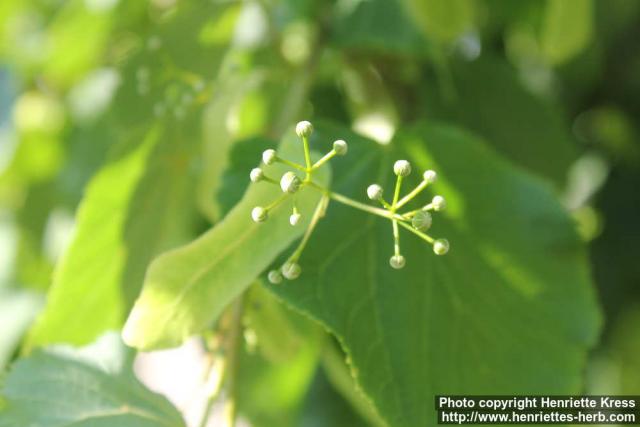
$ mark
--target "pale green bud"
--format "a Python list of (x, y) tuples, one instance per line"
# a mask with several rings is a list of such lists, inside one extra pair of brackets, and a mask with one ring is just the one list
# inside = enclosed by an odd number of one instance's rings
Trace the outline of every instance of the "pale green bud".
[(250, 180), (255, 183), (261, 181), (264, 177), (264, 173), (261, 168), (255, 168), (251, 170), (250, 175)]
[(401, 269), (405, 266), (406, 262), (405, 258), (401, 255), (395, 255), (390, 258), (390, 265), (395, 269)]
[(431, 204), (434, 210), (437, 211), (441, 211), (445, 209), (446, 207), (446, 201), (443, 196), (437, 195), (436, 194), (432, 200)]
[(336, 154), (341, 156), (346, 154), (348, 150), (348, 146), (346, 142), (343, 140), (336, 140), (333, 144), (333, 150), (334, 150)]
[(406, 177), (407, 176), (411, 173), (411, 166), (409, 162), (405, 160), (399, 160), (395, 162), (394, 167), (394, 173), (398, 176)]
[(416, 229), (420, 231), (426, 231), (431, 227), (432, 223), (432, 217), (430, 213), (425, 211), (419, 211), (412, 217), (412, 226)]
[(424, 172), (423, 177), (424, 180), (429, 183), (434, 183), (437, 179), (437, 174), (435, 171), (431, 170), (428, 170)]
[(376, 201), (374, 200), (379, 200), (382, 198), (383, 194), (383, 190), (381, 186), (377, 184), (371, 184), (367, 189), (367, 194), (369, 198), (370, 199)]
[(290, 280), (294, 280), (298, 278), (299, 277), (301, 273), (301, 269), (300, 265), (294, 262), (286, 262), (282, 267), (282, 273), (286, 279)]
[(304, 137), (309, 137), (313, 132), (313, 126), (310, 122), (306, 121), (300, 121), (296, 126), (296, 133), (299, 137), (303, 138)]
[(291, 194), (296, 193), (299, 189), (301, 184), (300, 180), (295, 173), (289, 171), (285, 173), (282, 177), (280, 181), (280, 185), (283, 192), (289, 193)]
[(254, 222), (260, 223), (266, 221), (268, 218), (268, 211), (264, 208), (260, 206), (258, 206), (252, 209), (251, 215)]
[(444, 255), (449, 251), (450, 245), (447, 239), (437, 239), (434, 243), (433, 249), (435, 254), (440, 255)]
[(275, 150), (271, 149), (268, 149), (263, 152), (262, 157), (263, 161), (266, 165), (270, 165), (276, 162), (277, 154)]
[(292, 226), (296, 226), (298, 224), (301, 217), (302, 216), (298, 213), (294, 213), (289, 217), (289, 221)]
[(273, 270), (268, 273), (268, 279), (270, 283), (274, 284), (278, 284), (282, 282), (283, 278), (281, 272), (276, 270)]

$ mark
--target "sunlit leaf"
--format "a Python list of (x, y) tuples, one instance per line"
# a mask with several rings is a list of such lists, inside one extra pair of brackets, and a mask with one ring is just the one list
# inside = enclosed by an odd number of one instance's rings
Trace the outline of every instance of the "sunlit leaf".
[[(296, 205), (304, 217), (296, 228), (289, 225), (289, 216), (292, 205), (290, 200), (275, 208), (266, 222), (259, 224), (252, 222), (251, 210), (257, 206), (267, 206), (282, 195), (281, 189), (277, 186), (263, 182), (250, 187), (240, 202), (216, 226), (196, 240), (187, 245), (163, 254), (153, 261), (146, 275), (143, 291), (130, 314), (123, 332), (124, 341), (137, 348), (146, 350), (176, 346), (190, 336), (203, 331), (214, 321), (228, 304), (251, 284), (278, 255), (303, 233), (320, 198), (319, 192), (309, 187), (303, 188), (296, 195)], [(298, 138), (290, 134), (278, 149), (281, 157), (302, 161), (302, 147)], [(277, 179), (289, 168), (281, 165), (274, 165), (265, 169), (267, 174)], [(315, 179), (326, 184), (329, 179), (329, 170), (324, 167)]]
[(154, 129), (138, 147), (122, 154), (106, 165), (90, 183), (77, 215), (77, 229), (72, 242), (56, 269), (46, 308), (30, 333), (29, 346), (60, 342), (80, 344), (90, 342), (107, 329), (119, 329), (142, 284), (145, 268), (152, 257), (184, 240), (189, 231), (192, 212), (189, 208), (190, 176), (187, 172), (191, 155), (189, 145), (172, 138), (171, 132), (161, 134), (161, 129)]

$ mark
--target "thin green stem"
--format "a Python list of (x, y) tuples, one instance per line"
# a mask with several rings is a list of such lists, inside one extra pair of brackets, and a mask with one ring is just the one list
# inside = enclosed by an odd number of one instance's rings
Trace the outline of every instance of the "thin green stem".
[(394, 210), (396, 209), (396, 205), (397, 205), (400, 194), (402, 182), (403, 180), (403, 176), (399, 175), (398, 174), (395, 187), (394, 196), (391, 205), (391, 209)]
[(313, 165), (311, 169), (314, 170), (318, 169), (320, 167), (326, 163), (334, 157), (337, 153), (332, 149), (331, 151), (324, 156), (314, 164)]
[(275, 160), (278, 162), (282, 163), (306, 173), (309, 170), (303, 166), (296, 163), (280, 157), (276, 157)]
[(265, 208), (268, 212), (269, 211), (280, 205), (281, 203), (289, 197), (290, 193), (283, 193), (279, 198), (274, 201)]
[(264, 175), (263, 174), (262, 180), (269, 183), (277, 185), (279, 185), (279, 184), (275, 179), (268, 177)]
[(312, 166), (310, 152), (309, 146), (308, 137), (304, 136), (303, 138), (302, 136), (304, 150), (304, 154), (306, 167), (306, 172), (309, 172), (308, 173), (312, 170)]
[(338, 202), (363, 211), (389, 219), (395, 218), (400, 221), (404, 221), (406, 220), (402, 215), (394, 214), (386, 210), (378, 208), (359, 202), (348, 197), (335, 192), (333, 192), (312, 181), (306, 183), (320, 191), (321, 191), (332, 199)]
[(428, 181), (424, 180), (417, 186), (417, 187), (401, 199), (398, 202), (395, 206), (396, 209), (399, 209), (414, 198), (428, 186)]
[(384, 207), (389, 210), (393, 209), (392, 208), (392, 207), (384, 198), (380, 197), (379, 201), (382, 205)]
[(402, 216), (409, 219), (416, 215), (418, 212), (423, 211), (429, 211), (433, 210), (433, 207), (431, 203), (429, 203), (423, 207), (418, 209), (413, 210), (402, 214)]
[(329, 202), (329, 197), (325, 194), (323, 194), (315, 210), (311, 220), (302, 240), (296, 249), (287, 261), (292, 262), (297, 262), (300, 257), (310, 238), (319, 220), (325, 215)]
[(411, 226), (409, 224), (400, 222), (399, 224), (403, 227), (410, 231), (424, 240), (431, 244), (433, 244), (435, 240), (431, 237), (415, 229)]
[(392, 221), (393, 228), (394, 246), (394, 255), (399, 256), (400, 254), (400, 240), (399, 233), (398, 222), (395, 218)]

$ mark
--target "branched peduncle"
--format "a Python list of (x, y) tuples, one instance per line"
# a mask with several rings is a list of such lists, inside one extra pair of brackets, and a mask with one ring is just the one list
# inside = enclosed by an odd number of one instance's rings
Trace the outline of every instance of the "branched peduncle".
[(431, 211), (442, 211), (446, 206), (445, 199), (438, 195), (422, 208), (399, 214), (400, 209), (419, 195), (423, 190), (436, 181), (437, 175), (432, 169), (424, 172), (422, 181), (406, 195), (401, 197), (402, 182), (412, 171), (411, 164), (405, 160), (395, 162), (393, 169), (397, 178), (391, 204), (383, 198), (383, 188), (377, 184), (370, 185), (367, 189), (369, 199), (379, 202), (382, 207), (376, 207), (365, 204), (333, 191), (313, 181), (313, 173), (335, 157), (345, 155), (349, 149), (347, 143), (342, 140), (334, 141), (332, 150), (312, 164), (308, 138), (313, 132), (313, 125), (307, 121), (297, 123), (296, 133), (302, 140), (304, 153), (305, 165), (301, 165), (292, 161), (279, 157), (274, 149), (266, 150), (262, 155), (263, 163), (268, 166), (278, 162), (305, 173), (302, 180), (292, 171), (286, 172), (279, 181), (266, 175), (262, 168), (255, 168), (250, 172), (251, 182), (264, 182), (274, 185), (279, 185), (283, 194), (273, 202), (265, 207), (257, 206), (250, 213), (254, 221), (263, 222), (268, 219), (270, 211), (288, 199), (292, 198), (292, 211), (289, 221), (292, 226), (296, 226), (302, 215), (296, 203), (295, 194), (304, 187), (312, 188), (322, 194), (300, 243), (280, 269), (269, 272), (268, 279), (273, 283), (280, 283), (285, 278), (291, 280), (296, 279), (301, 273), (301, 268), (298, 262), (318, 223), (325, 214), (331, 200), (362, 211), (388, 219), (392, 225), (394, 248), (389, 264), (394, 268), (401, 269), (407, 263), (401, 252), (399, 228), (404, 228), (433, 246), (434, 252), (438, 255), (445, 255), (449, 249), (449, 242), (445, 239), (435, 239), (425, 233), (432, 224)]

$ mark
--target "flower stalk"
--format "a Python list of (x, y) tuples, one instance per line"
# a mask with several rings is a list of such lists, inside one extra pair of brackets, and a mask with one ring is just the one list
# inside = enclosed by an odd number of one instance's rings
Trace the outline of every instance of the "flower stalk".
[(382, 207), (371, 206), (335, 192), (313, 181), (313, 172), (330, 162), (334, 157), (345, 155), (349, 149), (347, 143), (342, 140), (335, 141), (331, 150), (312, 164), (309, 142), (309, 138), (313, 132), (313, 125), (307, 121), (297, 123), (296, 133), (301, 139), (304, 153), (305, 165), (301, 165), (278, 156), (274, 149), (266, 150), (263, 154), (263, 162), (268, 165), (278, 162), (305, 173), (301, 180), (293, 171), (286, 172), (279, 181), (269, 177), (259, 168), (252, 169), (250, 176), (252, 182), (264, 182), (280, 186), (283, 194), (265, 208), (257, 207), (252, 211), (252, 218), (257, 222), (264, 222), (268, 217), (270, 211), (291, 197), (293, 201), (292, 213), (289, 219), (292, 226), (296, 226), (304, 213), (299, 211), (294, 198), (296, 193), (305, 187), (310, 187), (320, 192), (322, 196), (313, 214), (301, 241), (298, 246), (280, 269), (270, 271), (267, 276), (272, 283), (281, 283), (283, 278), (294, 280), (299, 276), (302, 270), (298, 262), (312, 235), (320, 219), (325, 215), (331, 200), (373, 215), (379, 216), (391, 221), (393, 238), (393, 254), (390, 259), (390, 265), (396, 269), (404, 268), (406, 261), (401, 252), (400, 237), (400, 227), (404, 228), (431, 245), (436, 255), (445, 255), (449, 249), (449, 242), (445, 239), (435, 239), (424, 232), (430, 228), (432, 220), (430, 212), (438, 212), (446, 207), (445, 199), (438, 195), (421, 208), (402, 213), (399, 210), (416, 198), (431, 184), (436, 181), (437, 175), (433, 170), (425, 171), (421, 182), (405, 195), (401, 196), (403, 182), (413, 169), (407, 160), (398, 160), (393, 167), (396, 179), (392, 202), (388, 203), (383, 197), (383, 189), (377, 184), (373, 184), (367, 188), (367, 194), (370, 199), (378, 202)]

